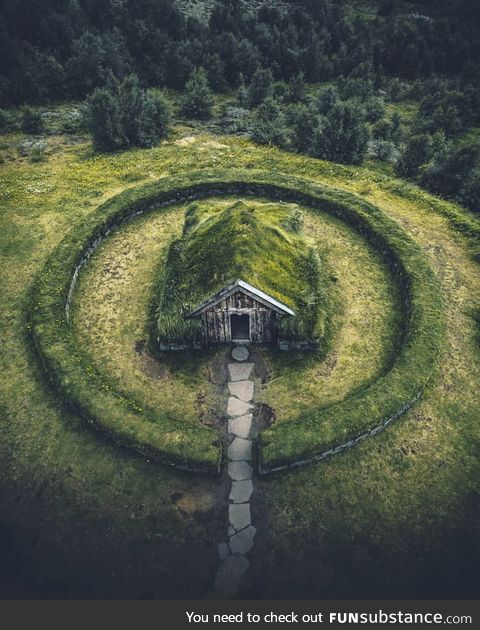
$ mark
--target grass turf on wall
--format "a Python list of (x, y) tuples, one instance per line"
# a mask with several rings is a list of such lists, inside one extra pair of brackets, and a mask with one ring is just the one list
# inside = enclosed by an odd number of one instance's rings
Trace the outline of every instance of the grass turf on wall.
[(50, 376), (67, 401), (73, 404), (92, 423), (116, 441), (169, 464), (196, 471), (218, 472), (221, 456), (221, 446), (217, 434), (206, 428), (187, 426), (178, 418), (166, 417), (161, 411), (141, 410), (132, 402), (117, 395), (85, 362), (75, 343), (68, 321), (69, 299), (80, 267), (107, 233), (131, 217), (181, 200), (233, 193), (252, 194), (302, 203), (345, 220), (366, 236), (382, 253), (401, 283), (407, 315), (404, 343), (392, 370), (358, 395), (332, 407), (312, 411), (299, 421), (283, 423), (262, 433), (259, 440), (259, 463), (263, 472), (301, 463), (371, 431), (403, 412), (419, 397), (431, 377), (442, 341), (442, 303), (436, 281), (419, 247), (394, 223), (373, 206), (351, 195), (291, 177), (248, 171), (227, 171), (217, 170), (164, 179), (150, 185), (127, 191), (107, 202), (64, 239), (53, 253), (34, 288), (31, 309), (31, 325), (37, 349)]

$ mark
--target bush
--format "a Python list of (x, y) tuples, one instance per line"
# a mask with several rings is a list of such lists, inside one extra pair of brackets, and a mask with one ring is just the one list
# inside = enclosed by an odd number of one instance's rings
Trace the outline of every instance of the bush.
[(249, 99), (249, 103), (251, 107), (258, 107), (265, 99), (273, 97), (273, 76), (270, 69), (258, 68), (253, 75), (248, 89)]
[(273, 145), (283, 147), (286, 145), (288, 136), (287, 131), (285, 117), (279, 105), (273, 98), (269, 97), (261, 104), (253, 114), (251, 130), (251, 138), (257, 143), (271, 146)]
[(87, 113), (88, 125), (91, 132), (95, 148), (101, 151), (111, 151), (135, 146), (144, 147), (151, 147), (154, 143), (168, 134), (170, 126), (170, 108), (164, 97), (148, 93), (139, 87), (137, 76), (131, 75), (121, 82), (112, 78), (106, 87), (96, 89), (88, 100)]
[[(456, 198), (459, 194), (463, 184), (470, 176), (473, 170), (479, 167), (480, 163), (480, 145), (469, 145), (471, 146), (452, 147), (448, 147), (443, 151), (439, 153), (433, 163), (423, 172), (421, 182), (423, 186), (432, 192), (451, 198)], [(467, 187), (474, 186), (474, 177)], [(471, 189), (473, 193), (474, 187)]]
[(358, 104), (352, 101), (341, 101), (336, 103), (320, 121), (320, 125), (314, 134), (312, 145), (312, 154), (317, 157), (323, 158), (331, 161), (350, 164), (359, 164), (363, 159), (367, 149), (369, 134), (362, 109)]
[(382, 119), (385, 114), (386, 109), (384, 99), (377, 97), (371, 97), (365, 104), (366, 120), (371, 123), (376, 123)]
[(24, 133), (31, 134), (40, 134), (44, 129), (44, 125), (42, 117), (40, 111), (36, 110), (29, 106), (24, 106), (21, 111), (21, 129)]
[(196, 119), (205, 120), (210, 118), (212, 114), (213, 100), (213, 96), (209, 86), (207, 76), (204, 69), (200, 68), (195, 68), (190, 78), (185, 87), (185, 91), (182, 100), (181, 112), (184, 116)]
[(420, 168), (428, 162), (433, 157), (434, 151), (434, 145), (432, 137), (427, 134), (421, 134), (417, 135), (412, 135), (403, 150), (397, 163), (395, 168), (396, 172), (400, 177), (411, 178), (419, 174)]
[(0, 131), (2, 131), (6, 130), (9, 124), (10, 120), (8, 115), (7, 112), (2, 109), (0, 109)]
[(469, 174), (461, 184), (459, 192), (459, 199), (461, 203), (471, 210), (477, 213), (480, 213), (480, 167), (471, 170)]

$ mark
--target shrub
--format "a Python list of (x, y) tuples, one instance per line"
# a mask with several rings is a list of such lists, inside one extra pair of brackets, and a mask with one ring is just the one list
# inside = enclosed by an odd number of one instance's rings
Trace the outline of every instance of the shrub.
[(8, 115), (6, 111), (2, 109), (0, 109), (0, 131), (2, 131), (6, 130), (9, 124), (10, 120)]
[(271, 146), (273, 145), (283, 147), (286, 145), (288, 136), (287, 131), (285, 117), (278, 103), (273, 98), (269, 97), (257, 108), (252, 117), (251, 138), (257, 143)]
[(312, 155), (332, 161), (353, 164), (360, 164), (365, 155), (369, 138), (369, 134), (362, 109), (358, 104), (352, 101), (340, 101), (335, 104), (321, 120), (319, 128), (315, 132), (312, 144)]
[(366, 120), (371, 123), (376, 123), (384, 117), (386, 109), (384, 100), (379, 97), (371, 97), (365, 104)]
[(253, 75), (248, 89), (249, 99), (249, 103), (251, 107), (258, 107), (265, 99), (273, 97), (273, 76), (270, 69), (258, 68)]
[(305, 76), (303, 72), (301, 72), (293, 78), (288, 85), (286, 96), (286, 100), (291, 103), (297, 103), (302, 102), (306, 99), (307, 93), (307, 86), (305, 80)]
[(457, 147), (451, 146), (447, 147), (439, 153), (433, 163), (423, 172), (421, 182), (423, 186), (432, 192), (451, 198), (457, 198), (463, 183), (470, 175), (471, 171), (480, 164), (480, 145), (470, 145)]
[(170, 108), (165, 98), (158, 95), (153, 95), (140, 88), (137, 76), (131, 75), (120, 82), (112, 77), (108, 86), (96, 89), (88, 100), (87, 113), (88, 126), (91, 132), (95, 148), (101, 151), (111, 151), (135, 146), (144, 147), (150, 147), (157, 141), (167, 135), (170, 127)]
[(212, 116), (213, 96), (209, 86), (208, 80), (204, 68), (195, 68), (185, 87), (185, 91), (182, 100), (181, 111), (184, 116), (197, 119), (204, 120), (208, 119)]
[(480, 213), (480, 166), (479, 166), (471, 170), (469, 174), (462, 183), (460, 187), (458, 196), (461, 203), (471, 210), (477, 213)]
[(418, 135), (412, 135), (404, 148), (396, 165), (395, 170), (398, 175), (405, 178), (410, 178), (419, 174), (420, 168), (432, 158), (434, 153), (434, 145), (432, 137), (427, 134), (420, 134)]
[(21, 129), (24, 133), (31, 134), (40, 134), (44, 129), (44, 125), (42, 117), (41, 112), (29, 106), (24, 106), (21, 111)]

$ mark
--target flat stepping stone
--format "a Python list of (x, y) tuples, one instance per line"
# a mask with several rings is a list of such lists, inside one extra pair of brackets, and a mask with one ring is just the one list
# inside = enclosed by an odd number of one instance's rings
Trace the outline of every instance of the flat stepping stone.
[(248, 438), (249, 436), (252, 424), (252, 414), (246, 414), (239, 417), (234, 418), (229, 420), (229, 432), (240, 438)]
[(247, 462), (243, 461), (228, 462), (228, 474), (231, 479), (235, 481), (250, 480), (253, 478), (253, 469)]
[(254, 394), (254, 383), (248, 379), (244, 381), (239, 381), (228, 384), (230, 394), (245, 402), (249, 402), (252, 401)]
[(243, 362), (247, 360), (249, 356), (249, 352), (247, 348), (242, 346), (238, 346), (233, 349), (231, 354), (233, 359), (240, 362)]
[(229, 496), (229, 499), (234, 503), (238, 504), (245, 503), (249, 501), (253, 492), (253, 482), (250, 480), (244, 480), (240, 481), (233, 481), (232, 484)]
[(233, 461), (248, 461), (252, 459), (252, 441), (237, 437), (236, 437), (229, 446), (228, 451), (228, 457)]
[(227, 410), (227, 414), (231, 417), (242, 416), (248, 412), (252, 409), (252, 405), (246, 402), (242, 401), (235, 397), (230, 397), (228, 400)]
[(230, 537), (230, 548), (233, 554), (238, 554), (243, 555), (247, 553), (252, 547), (254, 543), (254, 539), (257, 529), (251, 525), (246, 528)]
[(253, 369), (254, 365), (253, 363), (241, 363), (243, 364), (236, 363), (228, 364), (228, 368), (230, 376), (230, 381), (239, 381), (248, 380)]
[(217, 593), (226, 597), (234, 597), (240, 585), (242, 579), (249, 566), (249, 563), (247, 559), (241, 555), (232, 556), (230, 555), (225, 559), (217, 572), (214, 582), (214, 588)]
[(250, 525), (251, 525), (251, 517), (250, 504), (229, 504), (229, 520), (230, 524), (236, 532), (242, 530)]
[(225, 543), (220, 543), (218, 546), (218, 553), (220, 560), (223, 560), (229, 555), (230, 551), (228, 545)]

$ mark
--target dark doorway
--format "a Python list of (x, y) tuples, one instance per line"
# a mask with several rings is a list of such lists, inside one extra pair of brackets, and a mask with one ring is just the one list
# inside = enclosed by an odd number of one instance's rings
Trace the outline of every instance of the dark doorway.
[(231, 330), (232, 340), (250, 340), (250, 319), (249, 315), (231, 315)]

